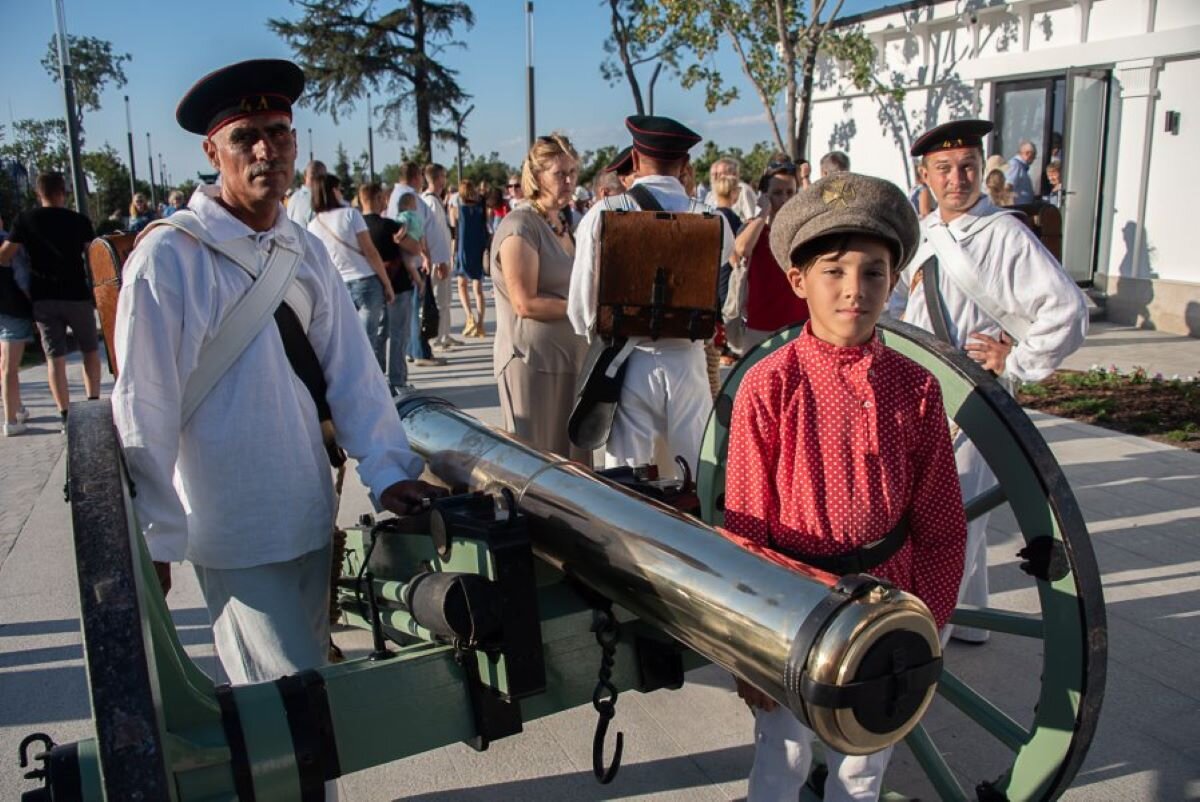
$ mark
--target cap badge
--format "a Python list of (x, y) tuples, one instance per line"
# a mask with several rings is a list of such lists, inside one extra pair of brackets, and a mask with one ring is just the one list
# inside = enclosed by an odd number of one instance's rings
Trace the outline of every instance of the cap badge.
[(833, 206), (839, 202), (842, 208), (848, 208), (855, 199), (856, 195), (854, 188), (845, 179), (839, 179), (832, 182), (822, 190), (822, 201), (828, 206)]
[(240, 103), (241, 110), (246, 113), (260, 111), (267, 111), (271, 109), (266, 96), (258, 95), (243, 98)]

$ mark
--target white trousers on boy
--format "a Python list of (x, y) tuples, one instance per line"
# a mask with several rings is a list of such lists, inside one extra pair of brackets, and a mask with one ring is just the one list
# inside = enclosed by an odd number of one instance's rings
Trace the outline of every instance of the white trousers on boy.
[[(796, 802), (810, 772), (816, 735), (785, 707), (778, 706), (770, 712), (755, 708), (755, 756), (749, 779), (748, 802)], [(870, 755), (854, 756), (844, 755), (825, 746), (824, 753), (829, 772), (824, 791), (824, 802), (874, 801), (878, 799), (884, 774), (893, 751), (892, 746)]]
[[(673, 458), (683, 456), (696, 477), (701, 443), (712, 407), (712, 396), (707, 373), (707, 365), (702, 341), (665, 340), (661, 346), (654, 347), (648, 343), (634, 349), (628, 357), (622, 389), (609, 440), (605, 447), (605, 466), (611, 467), (657, 463), (661, 477), (679, 476)], [(665, 441), (665, 462), (655, 456), (662, 451), (660, 441)]]
[[(987, 607), (989, 600), (987, 553), (987, 525), (991, 514), (985, 514), (968, 523), (964, 570), (959, 596), (959, 603), (980, 607)], [(958, 432), (954, 440), (955, 456), (964, 503), (995, 485), (997, 480), (979, 451), (963, 432)], [(982, 642), (988, 638), (988, 631), (979, 629), (957, 626), (954, 635), (961, 639), (974, 642)]]

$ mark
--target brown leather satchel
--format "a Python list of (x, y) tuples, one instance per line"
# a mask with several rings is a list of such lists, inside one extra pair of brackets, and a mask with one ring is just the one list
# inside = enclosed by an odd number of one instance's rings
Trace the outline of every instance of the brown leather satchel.
[(719, 215), (618, 210), (601, 213), (599, 281), (597, 304), (597, 333), (604, 338), (632, 337), (704, 339), (712, 338), (719, 315), (716, 304), (718, 275), (721, 261), (722, 220)]
[(86, 256), (96, 307), (100, 317), (102, 333), (110, 372), (115, 378), (118, 374), (114, 336), (118, 296), (121, 286), (121, 269), (133, 248), (136, 238), (135, 233), (114, 233), (95, 238), (88, 247)]

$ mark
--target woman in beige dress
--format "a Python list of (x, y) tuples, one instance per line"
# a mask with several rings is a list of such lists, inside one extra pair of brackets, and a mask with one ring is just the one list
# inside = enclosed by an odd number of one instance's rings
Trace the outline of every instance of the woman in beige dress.
[(567, 433), (567, 423), (574, 399), (578, 374), (587, 343), (573, 331), (567, 319), (567, 298), (574, 255), (574, 244), (567, 221), (579, 169), (578, 155), (565, 137), (557, 134), (539, 138), (531, 148), (522, 168), (522, 186), (526, 201), (505, 216), (494, 234), (491, 251), (491, 274), (494, 288), (497, 323), (494, 350), (494, 365), (505, 428), (531, 445), (591, 465), (591, 455), (571, 445)]

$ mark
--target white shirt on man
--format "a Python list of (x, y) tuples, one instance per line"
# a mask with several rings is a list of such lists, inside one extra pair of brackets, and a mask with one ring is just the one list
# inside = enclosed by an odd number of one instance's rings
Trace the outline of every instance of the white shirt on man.
[[(121, 370), (112, 395), (114, 415), (136, 494), (133, 508), (154, 561), (190, 561), (211, 568), (241, 568), (286, 561), (328, 545), (333, 519), (333, 483), (312, 398), (287, 359), (277, 327), (269, 321), (212, 389), (185, 425), (179, 420), (183, 389), (196, 366), (201, 349), (252, 282), (244, 269), (183, 233), (163, 225), (148, 233), (126, 263), (117, 315), (115, 343)], [(214, 201), (218, 188), (201, 186), (188, 205), (216, 242), (250, 238), (265, 256), (275, 240), (304, 238), (305, 253), (294, 279), (314, 303), (307, 334), (328, 381), (327, 397), (342, 447), (357, 461), (359, 476), (377, 498), (393, 483), (420, 476), (424, 463), (411, 449), (353, 306), (323, 246), (280, 212), (272, 230), (256, 233)]]
[(358, 242), (358, 234), (369, 230), (362, 215), (356, 208), (344, 206), (315, 214), (306, 228), (323, 243), (332, 261), (343, 281), (348, 282), (376, 275), (362, 251)]
[(291, 195), (286, 206), (288, 218), (303, 227), (307, 226), (313, 216), (311, 193), (307, 185), (302, 185)]
[(425, 191), (420, 197), (427, 212), (425, 219), (425, 238), (430, 260), (433, 264), (448, 264), (452, 263), (451, 234), (446, 210), (440, 198), (431, 191)]
[[(939, 209), (921, 220), (922, 234), (934, 227), (946, 227), (967, 256), (968, 262), (978, 268), (978, 279), (1002, 311), (1031, 321), (1027, 336), (1014, 346), (1007, 359), (1004, 375), (1022, 381), (1037, 381), (1050, 375), (1064, 359), (1080, 347), (1088, 330), (1087, 304), (1082, 292), (1027, 226), (1014, 215), (995, 206), (984, 196), (967, 212), (946, 223)], [(946, 313), (949, 334), (957, 347), (964, 347), (971, 333), (980, 332), (994, 337), (1000, 335), (1001, 326), (951, 280), (942, 267), (938, 287)], [(935, 252), (924, 235), (921, 246), (901, 277), (889, 304), (889, 314), (932, 333), (933, 323), (921, 284), (909, 293), (916, 270)]]

